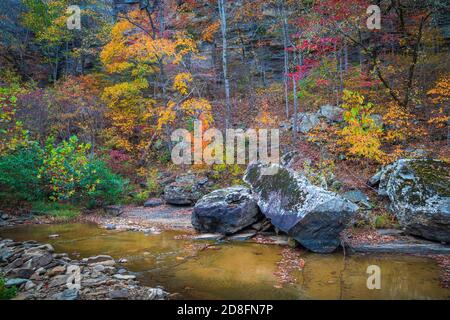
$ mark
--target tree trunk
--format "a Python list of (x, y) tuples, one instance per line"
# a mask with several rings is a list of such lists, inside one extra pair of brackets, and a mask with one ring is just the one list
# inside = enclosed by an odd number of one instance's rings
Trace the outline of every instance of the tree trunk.
[(286, 118), (289, 118), (289, 104), (288, 89), (288, 85), (289, 59), (289, 55), (287, 50), (288, 48), (288, 26), (286, 14), (284, 5), (284, 1), (282, 1), (281, 6), (282, 27), (283, 33), (283, 37), (284, 59), (284, 78), (285, 100), (285, 108)]
[(229, 128), (231, 121), (231, 109), (230, 90), (230, 86), (228, 76), (228, 72), (227, 49), (227, 27), (225, 6), (226, 0), (218, 0), (219, 12), (221, 24), (222, 42), (222, 58), (223, 74), (225, 90), (226, 106), (226, 111), (225, 128)]

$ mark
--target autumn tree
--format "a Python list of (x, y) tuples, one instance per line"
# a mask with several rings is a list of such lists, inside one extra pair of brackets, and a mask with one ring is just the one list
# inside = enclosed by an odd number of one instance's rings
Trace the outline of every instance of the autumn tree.
[(114, 76), (112, 85), (106, 87), (102, 96), (108, 107), (108, 114), (112, 125), (106, 132), (112, 147), (124, 150), (140, 158), (141, 163), (145, 162), (152, 144), (157, 137), (166, 137), (165, 141), (170, 141), (170, 125), (174, 124), (178, 115), (200, 116), (203, 111), (209, 115), (205, 118), (211, 119), (209, 102), (201, 97), (201, 92), (196, 87), (186, 62), (186, 58), (195, 59), (198, 52), (195, 41), (187, 34), (183, 32), (160, 32), (156, 29), (154, 21), (155, 14), (147, 10), (136, 10), (120, 17), (111, 32), (111, 40), (103, 49), (101, 53), (101, 59), (108, 73)]

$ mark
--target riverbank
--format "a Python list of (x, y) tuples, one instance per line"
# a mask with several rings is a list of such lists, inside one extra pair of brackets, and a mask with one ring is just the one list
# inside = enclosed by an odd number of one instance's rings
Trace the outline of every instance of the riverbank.
[(0, 273), (6, 276), (5, 288), (15, 287), (18, 295), (13, 299), (24, 300), (105, 300), (123, 299), (144, 300), (159, 300), (168, 298), (168, 293), (162, 288), (152, 288), (140, 285), (135, 276), (112, 258), (106, 255), (95, 256), (78, 260), (70, 259), (67, 253), (56, 253), (52, 245), (38, 243), (32, 240), (21, 242), (16, 242), (10, 239), (0, 239)]

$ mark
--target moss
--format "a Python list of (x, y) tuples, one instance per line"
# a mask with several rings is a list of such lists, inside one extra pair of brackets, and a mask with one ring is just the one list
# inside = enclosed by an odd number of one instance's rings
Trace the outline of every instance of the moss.
[(441, 161), (431, 160), (421, 160), (419, 161), (413, 161), (410, 166), (416, 174), (421, 180), (422, 183), (430, 187), (439, 195), (445, 197), (450, 197), (450, 164)]
[(17, 293), (17, 289), (14, 287), (10, 288), (6, 288), (5, 284), (5, 280), (1, 275), (0, 278), (0, 300), (7, 300), (11, 299), (15, 297)]
[(295, 177), (291, 172), (284, 168), (280, 167), (277, 173), (273, 175), (261, 175), (261, 165), (257, 166), (254, 166), (249, 169), (246, 177), (249, 182), (260, 195), (263, 199), (268, 200), (271, 193), (275, 190), (285, 196), (287, 203), (283, 203), (283, 207), (289, 210), (293, 210), (298, 203), (306, 199), (306, 195), (304, 191), (300, 189)]

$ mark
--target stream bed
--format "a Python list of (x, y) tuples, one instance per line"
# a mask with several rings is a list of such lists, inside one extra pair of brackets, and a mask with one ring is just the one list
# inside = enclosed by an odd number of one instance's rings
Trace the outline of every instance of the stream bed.
[[(303, 270), (294, 271), (293, 277), (297, 280), (292, 284), (284, 284), (281, 288), (277, 278), (274, 274), (277, 270), (277, 264), (281, 259), (282, 247), (275, 245), (267, 245), (248, 242), (236, 242), (216, 244), (212, 249), (204, 250), (193, 256), (193, 248), (200, 242), (183, 238), (184, 231), (164, 231), (159, 234), (146, 235), (140, 232), (116, 231), (108, 231), (93, 224), (80, 223), (23, 226), (0, 230), (0, 237), (12, 239), (16, 241), (35, 240), (39, 242), (52, 244), (56, 252), (67, 253), (73, 258), (82, 258), (102, 254), (110, 255), (117, 260), (121, 258), (127, 259), (126, 268), (135, 273), (142, 284), (153, 287), (161, 284), (169, 293), (177, 293), (175, 299), (449, 299), (450, 291), (439, 286), (440, 268), (433, 259), (403, 255), (355, 255), (344, 257), (342, 252), (325, 255), (304, 252), (300, 255), (305, 262)], [(369, 276), (366, 271), (369, 265), (378, 265), (381, 271), (381, 289), (368, 290), (366, 283)], [(59, 234), (58, 238), (52, 239), (48, 238), (53, 234)]]

